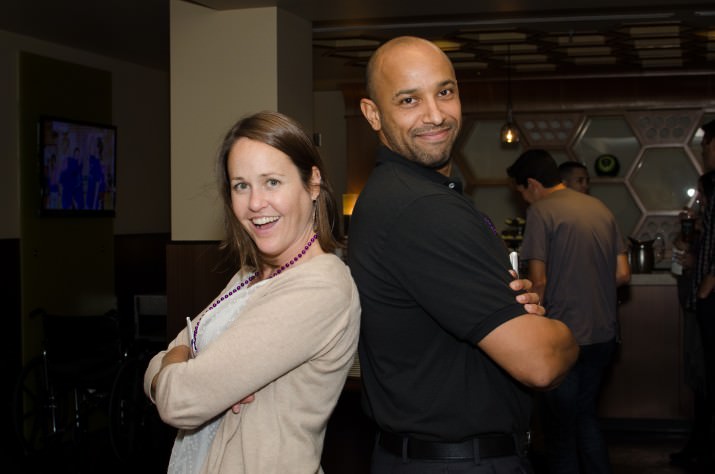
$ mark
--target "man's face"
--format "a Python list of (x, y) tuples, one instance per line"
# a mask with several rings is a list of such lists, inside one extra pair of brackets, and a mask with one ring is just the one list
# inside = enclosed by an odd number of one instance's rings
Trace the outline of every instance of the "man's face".
[(363, 112), (374, 130), (378, 132), (382, 142), (393, 151), (408, 159), (433, 168), (442, 168), (449, 163), (452, 148), (461, 127), (461, 107), (455, 75), (449, 60), (439, 51), (426, 44), (412, 43), (408, 45), (398, 45), (383, 54), (375, 70), (372, 100), (363, 100)]
[(706, 134), (703, 138), (701, 144), (701, 154), (704, 168), (704, 172), (715, 170), (715, 141), (713, 136)]
[(587, 170), (582, 168), (573, 168), (571, 172), (567, 178), (563, 180), (564, 184), (568, 187), (577, 191), (584, 193), (588, 193), (590, 188), (590, 178)]

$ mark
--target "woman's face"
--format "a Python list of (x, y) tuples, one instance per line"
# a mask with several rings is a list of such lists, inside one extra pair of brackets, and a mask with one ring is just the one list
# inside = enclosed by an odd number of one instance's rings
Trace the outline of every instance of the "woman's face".
[(319, 194), (320, 174), (317, 168), (313, 167), (310, 190), (306, 190), (296, 167), (288, 156), (279, 150), (261, 142), (242, 137), (237, 140), (229, 152), (227, 163), (228, 176), (231, 184), (231, 198), (233, 212), (241, 224), (247, 231), (268, 263), (279, 265), (286, 263), (298, 253), (313, 232), (313, 201)]

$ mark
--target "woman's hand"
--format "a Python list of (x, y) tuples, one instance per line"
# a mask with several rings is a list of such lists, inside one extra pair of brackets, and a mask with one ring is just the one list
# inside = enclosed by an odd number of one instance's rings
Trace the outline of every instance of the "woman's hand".
[(242, 403), (243, 404), (252, 403), (255, 399), (255, 394), (251, 394), (238, 402), (234, 405), (232, 406), (232, 410), (234, 414), (238, 414), (240, 411)]

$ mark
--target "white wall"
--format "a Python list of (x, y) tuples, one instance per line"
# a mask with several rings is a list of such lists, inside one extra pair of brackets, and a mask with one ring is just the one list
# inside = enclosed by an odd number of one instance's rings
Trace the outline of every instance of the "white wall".
[(329, 180), (333, 187), (338, 203), (338, 210), (342, 209), (342, 204), (341, 196), (346, 192), (347, 184), (346, 166), (347, 168), (345, 106), (342, 91), (323, 91), (313, 93), (314, 105), (314, 120), (313, 130), (321, 135), (321, 145), (319, 150), (327, 171)]
[(20, 199), (19, 176), (20, 170), (19, 163), (18, 96), (18, 88), (17, 84), (18, 70), (18, 54), (12, 38), (0, 30), (0, 203), (0, 239), (15, 238), (20, 238)]
[[(223, 238), (222, 206), (216, 191), (215, 167), (216, 155), (224, 134), (239, 117), (263, 110), (277, 110), (296, 117), (309, 129), (312, 122), (312, 56), (310, 48), (310, 23), (272, 7), (222, 11), (217, 11), (179, 0), (170, 2), (171, 47), (171, 189), (172, 239), (176, 241), (196, 241), (219, 240)], [(303, 61), (296, 57), (304, 52), (308, 57)]]
[(19, 123), (18, 64), (19, 52), (23, 51), (108, 71), (112, 74), (113, 101), (113, 122), (118, 128), (117, 163), (117, 210), (114, 226), (114, 234), (169, 232), (170, 224), (169, 195), (169, 115), (168, 72), (144, 67), (0, 30), (0, 203), (0, 238), (20, 238), (20, 208)]

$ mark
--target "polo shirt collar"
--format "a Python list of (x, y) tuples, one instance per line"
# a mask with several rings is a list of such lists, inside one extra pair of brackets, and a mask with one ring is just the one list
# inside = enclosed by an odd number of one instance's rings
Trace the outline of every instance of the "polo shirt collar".
[(443, 185), (462, 194), (463, 186), (461, 180), (455, 177), (448, 177), (430, 168), (421, 165), (413, 161), (407, 159), (383, 145), (380, 145), (377, 152), (377, 165), (384, 163), (394, 163), (409, 168), (409, 169), (432, 182)]

